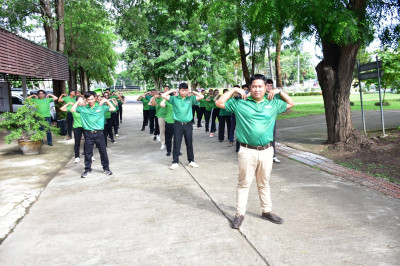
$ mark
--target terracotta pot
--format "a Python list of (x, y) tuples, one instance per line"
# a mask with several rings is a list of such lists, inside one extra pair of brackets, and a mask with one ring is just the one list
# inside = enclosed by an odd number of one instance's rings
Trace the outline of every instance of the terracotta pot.
[(19, 142), (18, 140), (19, 147), (23, 154), (26, 155), (32, 155), (39, 154), (42, 145), (42, 141), (26, 141), (20, 140)]

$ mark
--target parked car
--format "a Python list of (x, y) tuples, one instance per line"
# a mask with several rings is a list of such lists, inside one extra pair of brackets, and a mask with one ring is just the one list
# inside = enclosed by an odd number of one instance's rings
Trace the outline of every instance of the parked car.
[[(12, 94), (12, 106), (13, 112), (16, 112), (23, 104), (25, 100), (21, 95)], [(55, 104), (56, 103), (52, 102), (50, 104), (50, 112), (52, 120), (57, 120), (57, 118)]]

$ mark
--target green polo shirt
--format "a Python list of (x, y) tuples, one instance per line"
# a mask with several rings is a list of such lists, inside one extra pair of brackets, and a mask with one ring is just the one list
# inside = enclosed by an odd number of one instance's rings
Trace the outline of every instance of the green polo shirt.
[[(81, 114), (77, 112), (72, 112), (73, 118), (73, 128), (77, 128), (82, 127)], [(68, 105), (67, 108), (68, 112), (71, 112), (72, 105)]]
[(206, 107), (206, 99), (204, 98), (199, 101), (199, 106), (202, 107)]
[(173, 118), (174, 120), (182, 123), (186, 123), (192, 120), (193, 116), (192, 111), (192, 105), (193, 105), (197, 102), (196, 100), (196, 96), (188, 96), (183, 99), (180, 95), (178, 96), (170, 96), (169, 103), (173, 105)]
[(76, 101), (76, 97), (72, 97), (72, 99), (70, 96), (66, 96), (62, 98), (65, 103), (69, 103), (70, 102), (75, 103)]
[(171, 124), (175, 123), (174, 122), (173, 115), (173, 105), (171, 104), (167, 101), (166, 102), (166, 108), (165, 106), (166, 111), (165, 122)]
[(274, 140), (273, 139), (273, 129), (277, 115), (286, 111), (287, 103), (282, 100), (275, 98), (270, 101), (266, 99), (259, 103), (256, 102), (252, 97), (248, 97), (247, 100), (237, 99), (229, 99), (225, 104), (226, 111), (235, 113), (236, 123), (236, 135), (239, 142), (254, 146), (263, 146)]
[(118, 101), (118, 97), (116, 96), (110, 96), (110, 100), (111, 99), (116, 99), (117, 103), (116, 105), (114, 104), (113, 103), (111, 100), (110, 101), (114, 106), (116, 109), (116, 111), (115, 112), (119, 110)]
[(214, 97), (210, 97), (209, 101), (206, 101), (206, 105), (205, 108), (206, 106), (206, 111), (212, 111), (212, 110), (215, 106)]
[(43, 117), (51, 117), (50, 110), (50, 103), (54, 101), (53, 98), (49, 97), (50, 98), (38, 99), (32, 98), (33, 102), (37, 104), (38, 105), (37, 112), (37, 113)]
[[(148, 101), (149, 103), (150, 101), (153, 96), (149, 95), (146, 95), (145, 97)], [(148, 108), (149, 106), (149, 110), (156, 110), (155, 106), (150, 106), (149, 104)]]
[(226, 111), (226, 109), (220, 108), (219, 116), (230, 116), (233, 114), (230, 112)]
[(105, 104), (101, 106), (96, 102), (94, 107), (92, 108), (88, 105), (84, 107), (79, 105), (76, 109), (77, 112), (81, 114), (81, 118), (83, 127), (86, 130), (103, 130), (104, 128), (105, 113), (109, 110), (109, 106)]
[(166, 111), (166, 107), (161, 107), (160, 104), (162, 102), (163, 98), (159, 97), (161, 98), (157, 98), (155, 99), (156, 105), (156, 117), (161, 118), (165, 118), (167, 110)]
[(138, 101), (142, 101), (143, 105), (143, 110), (149, 110), (149, 104), (148, 106), (149, 100), (147, 100), (147, 99), (143, 97), (144, 98), (142, 98)]

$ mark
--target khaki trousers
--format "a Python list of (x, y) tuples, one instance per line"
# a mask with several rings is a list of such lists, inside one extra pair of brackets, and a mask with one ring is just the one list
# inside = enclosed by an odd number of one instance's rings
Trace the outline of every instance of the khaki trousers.
[(165, 145), (165, 118), (158, 118), (158, 121), (160, 133), (161, 144), (164, 145)]
[(272, 204), (270, 194), (269, 180), (272, 169), (274, 149), (271, 147), (265, 150), (256, 150), (247, 148), (242, 146), (238, 152), (239, 166), (239, 175), (237, 189), (237, 201), (236, 203), (237, 213), (241, 215), (245, 215), (250, 186), (254, 177), (256, 177), (258, 191), (262, 212), (265, 213), (272, 211)]

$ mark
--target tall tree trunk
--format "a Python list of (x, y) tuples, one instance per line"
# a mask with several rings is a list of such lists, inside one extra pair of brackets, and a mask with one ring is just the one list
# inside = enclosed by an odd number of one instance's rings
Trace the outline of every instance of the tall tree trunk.
[(328, 137), (328, 143), (335, 143), (347, 141), (353, 130), (350, 105), (350, 91), (354, 67), (359, 45), (355, 44), (344, 46), (322, 42), (322, 46), (324, 58), (317, 66), (316, 69), (319, 82), (323, 95)]
[(50, 3), (49, 0), (40, 0), (40, 7), (41, 15), (43, 19), (43, 25), (45, 33), (47, 47), (52, 50), (57, 51), (57, 32), (54, 26), (54, 21)]
[(245, 50), (244, 39), (243, 40), (242, 28), (239, 19), (237, 19), (236, 29), (238, 41), (239, 43), (239, 47), (241, 59), (242, 68), (243, 76), (246, 82), (246, 84), (249, 84), (250, 80), (250, 76), (247, 64), (246, 56), (247, 57)]
[(276, 80), (276, 87), (283, 87), (281, 69), (280, 63), (281, 51), (281, 46), (283, 29), (278, 29), (278, 33), (276, 45), (276, 55), (275, 62)]
[(273, 81), (274, 80), (273, 69), (272, 63), (272, 59), (270, 51), (270, 47), (269, 46), (267, 50), (268, 52), (269, 69), (270, 77)]
[(77, 90), (77, 74), (75, 69), (70, 67), (69, 70), (69, 90)]
[(87, 82), (86, 74), (85, 70), (81, 67), (79, 69), (80, 84), (81, 88), (81, 93), (83, 94), (89, 90), (87, 90), (87, 86), (86, 82)]

